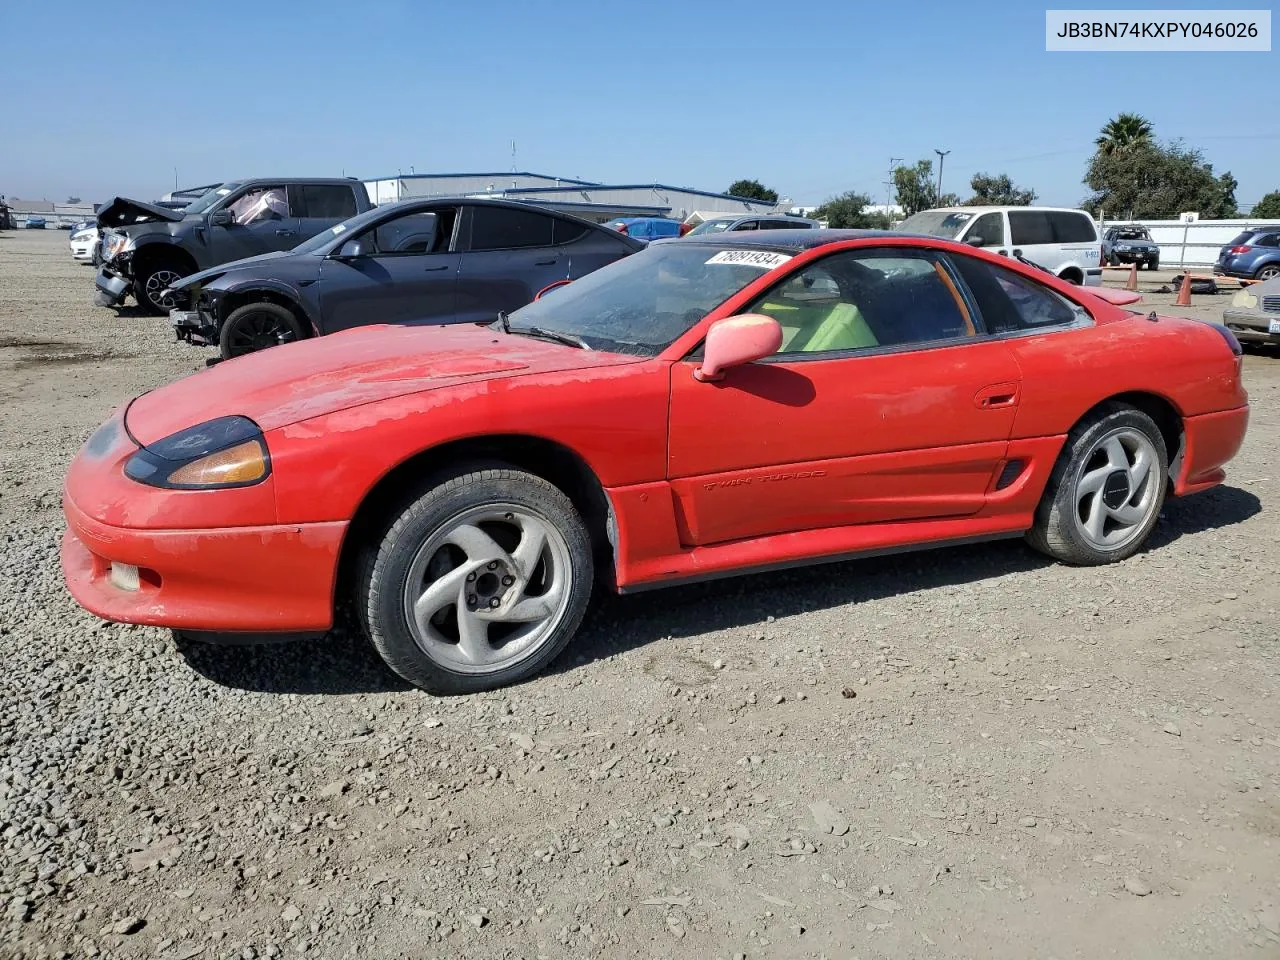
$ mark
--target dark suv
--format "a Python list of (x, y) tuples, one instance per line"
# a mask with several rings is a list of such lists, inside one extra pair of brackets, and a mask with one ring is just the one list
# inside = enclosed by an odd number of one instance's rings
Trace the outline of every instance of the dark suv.
[(96, 279), (96, 302), (103, 306), (121, 306), (130, 293), (145, 311), (163, 315), (174, 305), (163, 290), (186, 275), (227, 262), (266, 253), (286, 251), (337, 223), (372, 207), (365, 186), (353, 178), (324, 179), (255, 179), (224, 183), (179, 210), (117, 196), (98, 212), (97, 223), (102, 232), (101, 249), (102, 263)]
[(1263, 281), (1280, 276), (1280, 226), (1271, 225), (1248, 229), (1240, 233), (1228, 244), (1222, 247), (1214, 269), (1214, 274)]
[(1103, 237), (1103, 257), (1105, 262), (1112, 265), (1134, 263), (1140, 268), (1145, 265), (1149, 270), (1158, 270), (1160, 250), (1145, 227), (1140, 225), (1122, 225), (1108, 228)]
[(368, 324), (427, 322), (489, 322), (524, 305), (549, 288), (580, 277), (645, 247), (645, 243), (597, 224), (518, 201), (475, 199), (404, 201), (377, 208), (332, 227), (288, 253), (256, 257), (207, 270), (174, 283), (169, 295), (183, 304), (169, 313), (178, 337), (195, 343), (217, 343), (225, 359), (288, 342)]

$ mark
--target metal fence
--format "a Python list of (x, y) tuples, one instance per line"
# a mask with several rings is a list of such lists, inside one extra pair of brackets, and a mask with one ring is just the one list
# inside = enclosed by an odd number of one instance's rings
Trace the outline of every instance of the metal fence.
[(1153, 240), (1160, 248), (1160, 262), (1162, 267), (1199, 267), (1210, 266), (1216, 262), (1220, 248), (1249, 228), (1274, 225), (1275, 221), (1256, 219), (1232, 219), (1228, 220), (1200, 220), (1189, 222), (1169, 220), (1110, 221), (1099, 225), (1100, 236), (1109, 227), (1124, 223), (1139, 224), (1147, 228)]

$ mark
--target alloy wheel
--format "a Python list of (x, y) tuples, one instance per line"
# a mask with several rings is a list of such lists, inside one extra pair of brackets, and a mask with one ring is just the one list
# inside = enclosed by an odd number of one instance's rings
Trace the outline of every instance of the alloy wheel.
[(238, 320), (230, 338), (230, 348), (233, 356), (239, 356), (296, 340), (296, 331), (289, 325), (273, 314), (264, 311), (251, 313)]
[(1093, 547), (1109, 550), (1124, 546), (1141, 533), (1160, 501), (1158, 485), (1160, 472), (1154, 469), (1158, 454), (1150, 438), (1139, 430), (1129, 427), (1120, 427), (1101, 436), (1084, 458), (1074, 484), (1075, 519), (1079, 532)]
[(174, 298), (162, 296), (163, 291), (169, 286), (182, 278), (181, 274), (172, 270), (161, 268), (148, 275), (145, 283), (144, 292), (149, 301), (158, 308), (164, 310), (170, 309), (175, 306)]
[(568, 608), (571, 582), (570, 550), (564, 537), (552, 523), (527, 508), (510, 504), (490, 504), (467, 509), (439, 527), (423, 544), (410, 565), (404, 588), (403, 609), (411, 634), (422, 652), (452, 671), (475, 674), (497, 672), (533, 655), (551, 638)]

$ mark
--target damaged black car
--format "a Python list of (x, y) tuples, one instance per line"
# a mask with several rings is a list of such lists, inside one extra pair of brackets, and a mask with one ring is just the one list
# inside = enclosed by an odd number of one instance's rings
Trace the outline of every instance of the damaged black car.
[(102, 306), (121, 307), (130, 295), (145, 312), (164, 315), (177, 303), (165, 290), (182, 278), (211, 267), (264, 253), (286, 251), (337, 223), (372, 207), (364, 185), (353, 178), (325, 179), (256, 179), (222, 183), (180, 210), (118, 196), (100, 209), (96, 219), (102, 234), (101, 250), (102, 262), (96, 278), (96, 302)]

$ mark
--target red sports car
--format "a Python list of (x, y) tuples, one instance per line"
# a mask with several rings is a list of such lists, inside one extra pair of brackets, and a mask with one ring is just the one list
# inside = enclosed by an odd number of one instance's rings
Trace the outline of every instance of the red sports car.
[(65, 487), (64, 574), (75, 599), (99, 616), (225, 641), (326, 632), (338, 608), (353, 607), (377, 650), (398, 674), (433, 693), (497, 688), (537, 673), (571, 640), (596, 583), (624, 592), (781, 566), (988, 538), (1025, 536), (1033, 546), (1069, 564), (1099, 564), (1128, 558), (1146, 541), (1166, 498), (1218, 485), (1245, 435), (1248, 413), (1238, 342), (1221, 326), (1125, 308), (1137, 295), (1067, 285), (1034, 267), (946, 241), (891, 233), (804, 230), (689, 238), (657, 245), (576, 281), (488, 326), (368, 327), (237, 359), (135, 398), (95, 433), (70, 465)]

